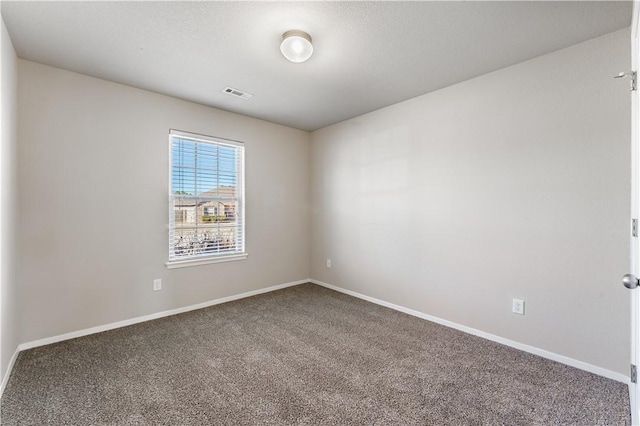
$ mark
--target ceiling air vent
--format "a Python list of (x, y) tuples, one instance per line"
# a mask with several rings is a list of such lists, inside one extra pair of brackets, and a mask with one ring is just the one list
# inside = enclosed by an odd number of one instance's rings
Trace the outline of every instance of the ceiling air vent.
[(225, 87), (222, 91), (222, 92), (232, 96), (237, 97), (244, 99), (248, 99), (252, 97), (253, 95), (234, 88), (229, 87)]

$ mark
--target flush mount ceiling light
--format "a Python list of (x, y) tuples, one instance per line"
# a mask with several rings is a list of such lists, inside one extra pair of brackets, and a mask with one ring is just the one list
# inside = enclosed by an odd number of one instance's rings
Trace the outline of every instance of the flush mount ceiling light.
[(286, 32), (282, 36), (282, 41), (280, 49), (284, 57), (290, 61), (296, 63), (300, 63), (309, 59), (313, 52), (312, 40), (308, 33), (298, 30), (291, 30)]

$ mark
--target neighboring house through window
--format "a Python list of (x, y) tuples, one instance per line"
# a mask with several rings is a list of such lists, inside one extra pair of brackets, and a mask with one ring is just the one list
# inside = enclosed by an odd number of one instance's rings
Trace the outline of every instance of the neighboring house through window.
[(244, 219), (244, 143), (178, 131), (170, 130), (170, 177), (169, 200), (170, 209), (169, 224), (169, 258), (168, 267), (174, 267), (246, 258), (245, 248)]

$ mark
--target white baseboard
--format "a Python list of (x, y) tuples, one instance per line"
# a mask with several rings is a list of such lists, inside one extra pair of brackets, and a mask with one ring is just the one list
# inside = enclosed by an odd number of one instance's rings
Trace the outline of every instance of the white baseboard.
[(20, 351), (19, 347), (16, 347), (16, 348), (13, 354), (7, 367), (7, 369), (5, 375), (4, 375), (0, 384), (0, 399), (1, 399), (7, 384), (17, 357)]
[(619, 373), (612, 371), (581, 361), (535, 347), (524, 344), (450, 321), (443, 319), (378, 299), (313, 279), (310, 279), (309, 282), (352, 296), (395, 310), (430, 321), (455, 329), (520, 350), (530, 353), (573, 367), (626, 384), (630, 383), (629, 377)]
[(201, 303), (147, 315), (81, 330), (41, 339), (21, 344), (18, 347), (18, 351), (25, 350), (54, 343), (98, 333), (152, 320), (212, 306), (265, 293), (274, 291), (309, 282), (311, 281), (306, 279), (278, 285), (212, 300)]

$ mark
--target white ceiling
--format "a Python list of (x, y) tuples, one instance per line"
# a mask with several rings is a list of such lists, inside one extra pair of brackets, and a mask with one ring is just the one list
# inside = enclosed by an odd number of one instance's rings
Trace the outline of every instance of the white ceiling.
[[(23, 2), (1, 1), (1, 12), (17, 53), (22, 58), (153, 91), (305, 130), (314, 130), (359, 115), (628, 26), (631, 22), (631, 2), (558, 1), (510, 2), (294, 2)], [(278, 52), (282, 33), (291, 29), (302, 29), (312, 36), (315, 50), (311, 60), (301, 64), (290, 63)], [(234, 98), (220, 92), (226, 85), (254, 94), (250, 100)]]

